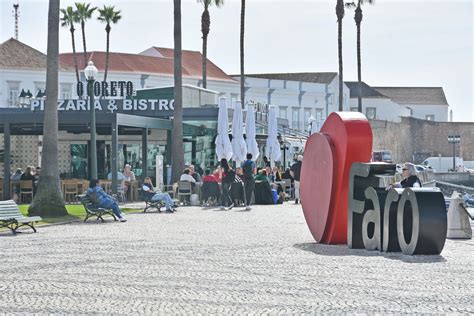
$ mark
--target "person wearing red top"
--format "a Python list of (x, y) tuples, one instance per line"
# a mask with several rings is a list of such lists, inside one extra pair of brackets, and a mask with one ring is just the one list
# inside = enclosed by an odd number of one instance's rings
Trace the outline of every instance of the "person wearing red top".
[(217, 178), (213, 175), (210, 174), (210, 170), (206, 170), (205, 172), (205, 176), (202, 177), (202, 181), (205, 182), (216, 182), (216, 183), (218, 182)]
[(216, 169), (213, 174), (213, 176), (219, 184), (221, 182), (221, 178), (220, 174), (219, 169)]

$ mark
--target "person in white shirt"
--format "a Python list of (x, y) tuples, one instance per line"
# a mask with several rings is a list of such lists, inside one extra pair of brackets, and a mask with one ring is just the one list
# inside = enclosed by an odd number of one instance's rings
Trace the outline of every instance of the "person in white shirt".
[(189, 169), (185, 169), (183, 172), (183, 173), (180, 178), (180, 181), (188, 181), (194, 183), (196, 183), (196, 180), (190, 175), (190, 171)]
[(164, 193), (159, 190), (155, 190), (151, 181), (151, 177), (146, 177), (143, 184), (142, 189), (144, 193), (150, 200), (155, 201), (163, 201), (165, 204), (167, 214), (168, 213), (173, 213), (174, 209), (173, 208), (174, 204), (169, 194), (168, 193)]

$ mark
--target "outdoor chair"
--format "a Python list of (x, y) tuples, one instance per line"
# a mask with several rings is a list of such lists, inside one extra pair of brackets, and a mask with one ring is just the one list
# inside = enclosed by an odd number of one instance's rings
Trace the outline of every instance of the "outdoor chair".
[(286, 197), (289, 197), (286, 199), (289, 199), (293, 197), (293, 191), (294, 191), (292, 187), (291, 179), (282, 179), (282, 180), (284, 183), (284, 190)]
[(0, 201), (0, 228), (5, 227), (10, 229), (14, 235), (17, 233), (17, 229), (23, 226), (27, 226), (31, 228), (35, 233), (36, 231), (34, 224), (36, 222), (41, 221), (41, 217), (37, 216), (31, 217), (26, 217), (21, 214), (17, 204), (12, 199), (7, 201)]
[(190, 197), (192, 193), (192, 183), (188, 181), (179, 181), (178, 184), (178, 190), (177, 188), (178, 194), (178, 199), (181, 204), (182, 200), (182, 197), (184, 197), (184, 201), (183, 204), (185, 205), (188, 203), (190, 203)]
[(65, 202), (69, 202), (70, 203), (75, 201), (75, 197), (79, 194), (78, 183), (76, 182), (67, 182), (69, 183), (64, 183), (64, 194)]
[(25, 202), (25, 201), (23, 197), (25, 196), (29, 197), (28, 203), (29, 202), (31, 202), (33, 198), (33, 181), (31, 180), (20, 180), (20, 200), (21, 202)]

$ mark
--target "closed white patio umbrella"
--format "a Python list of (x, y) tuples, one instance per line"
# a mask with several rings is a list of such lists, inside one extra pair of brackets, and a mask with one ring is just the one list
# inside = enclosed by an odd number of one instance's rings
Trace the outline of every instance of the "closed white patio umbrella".
[(253, 157), (252, 159), (255, 161), (258, 159), (260, 153), (259, 150), (258, 145), (256, 141), (256, 133), (255, 118), (254, 114), (255, 112), (254, 105), (250, 104), (247, 104), (246, 126), (245, 129), (247, 149), (247, 153), (251, 153)]
[(277, 138), (278, 134), (277, 125), (276, 109), (275, 106), (269, 105), (268, 124), (268, 134), (266, 144), (266, 150), (268, 158), (272, 164), (280, 159), (281, 155), (281, 151), (280, 144)]
[(235, 103), (233, 116), (232, 129), (232, 150), (233, 154), (232, 159), (236, 162), (237, 166), (240, 166), (240, 163), (244, 161), (246, 157), (247, 151), (247, 145), (243, 136), (243, 121), (242, 112), (241, 101), (236, 101)]
[(216, 147), (216, 154), (219, 161), (223, 158), (228, 160), (232, 157), (233, 153), (232, 152), (232, 148), (228, 133), (228, 114), (227, 107), (226, 98), (219, 98), (219, 108), (218, 117), (217, 132), (218, 134), (215, 141)]

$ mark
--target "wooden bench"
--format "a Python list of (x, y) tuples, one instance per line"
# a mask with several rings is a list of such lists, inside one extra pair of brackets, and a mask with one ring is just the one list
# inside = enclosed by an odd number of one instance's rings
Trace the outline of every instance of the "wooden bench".
[(80, 201), (84, 207), (86, 212), (86, 217), (83, 222), (85, 222), (91, 217), (95, 216), (98, 221), (99, 219), (103, 222), (106, 222), (103, 218), (104, 215), (108, 215), (112, 216), (115, 221), (117, 221), (117, 219), (114, 214), (112, 210), (112, 209), (101, 208), (94, 205), (88, 195), (83, 194), (85, 195), (78, 195), (77, 197)]
[(41, 217), (37, 216), (31, 217), (26, 217), (21, 214), (19, 209), (16, 203), (12, 199), (7, 201), (0, 201), (0, 227), (7, 227), (15, 234), (17, 233), (17, 229), (23, 226), (27, 226), (31, 228), (35, 233), (36, 231), (34, 224), (36, 222), (41, 221)]

